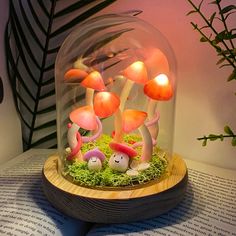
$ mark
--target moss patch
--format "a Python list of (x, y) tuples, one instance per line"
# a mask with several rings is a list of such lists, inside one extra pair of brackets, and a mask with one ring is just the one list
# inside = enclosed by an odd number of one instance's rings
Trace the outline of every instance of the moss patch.
[[(93, 187), (117, 187), (132, 186), (146, 183), (152, 180), (157, 180), (163, 176), (166, 173), (167, 161), (165, 158), (165, 153), (163, 156), (163, 151), (157, 147), (154, 148), (153, 156), (148, 169), (139, 172), (138, 176), (128, 176), (127, 174), (118, 172), (111, 169), (108, 165), (108, 160), (112, 153), (112, 151), (109, 146), (109, 142), (112, 140), (110, 136), (106, 135), (102, 135), (96, 142), (94, 142), (83, 144), (81, 151), (84, 153), (96, 147), (97, 147), (105, 154), (106, 158), (103, 164), (102, 170), (98, 172), (88, 170), (87, 162), (81, 162), (75, 161), (71, 162), (67, 161), (65, 163), (65, 168), (64, 172), (65, 176), (73, 180), (73, 182), (77, 184), (82, 186)], [(124, 140), (128, 145), (130, 142), (130, 145), (135, 142), (140, 141), (140, 137), (136, 135), (125, 135)], [(141, 152), (141, 147), (137, 148), (138, 153), (137, 160), (140, 156)]]

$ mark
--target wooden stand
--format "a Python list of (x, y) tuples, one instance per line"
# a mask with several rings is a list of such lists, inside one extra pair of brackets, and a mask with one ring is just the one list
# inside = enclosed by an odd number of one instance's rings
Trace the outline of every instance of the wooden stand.
[(113, 190), (115, 189), (108, 190), (85, 188), (74, 184), (67, 180), (59, 173), (57, 168), (58, 156), (51, 156), (45, 163), (43, 170), (43, 188), (46, 196), (53, 206), (67, 215), (84, 221), (102, 223), (123, 223), (141, 220), (157, 216), (169, 210), (177, 205), (182, 199), (186, 190), (187, 182), (187, 169), (183, 160), (178, 156), (173, 156), (173, 167), (171, 175), (160, 182), (159, 183), (154, 181), (148, 184), (127, 189)]

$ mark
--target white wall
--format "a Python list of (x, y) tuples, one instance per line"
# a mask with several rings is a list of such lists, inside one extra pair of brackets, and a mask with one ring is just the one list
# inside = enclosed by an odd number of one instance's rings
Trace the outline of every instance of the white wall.
[[(208, 45), (199, 42), (200, 35), (193, 30), (190, 21), (199, 21), (199, 17), (195, 16), (186, 16), (186, 14), (191, 8), (186, 0), (119, 0), (102, 12), (117, 12), (126, 11), (132, 9), (140, 9), (144, 12), (138, 16), (152, 24), (162, 32), (168, 39), (176, 55), (178, 66), (178, 82), (176, 106), (175, 141), (174, 146), (175, 152), (180, 154), (186, 158), (193, 159), (217, 165), (236, 169), (236, 147), (232, 147), (229, 141), (222, 142), (218, 141), (212, 142), (205, 147), (201, 147), (201, 142), (196, 140), (196, 138), (208, 133), (222, 133), (225, 124), (230, 124), (236, 133), (235, 93), (236, 89), (235, 82), (225, 82), (231, 70), (219, 69), (215, 64), (218, 59), (214, 50)], [(236, 17), (231, 18), (231, 23), (236, 21)], [(226, 1), (236, 4), (233, 0)]]
[(8, 160), (14, 157), (22, 152), (21, 139), (20, 123), (14, 107), (12, 95), (6, 72), (6, 68), (4, 50), (4, 35), (5, 25), (7, 21), (8, 17), (8, 0), (1, 0), (0, 3), (0, 75), (2, 79), (4, 88), (4, 97), (3, 101), (0, 105), (0, 163)]

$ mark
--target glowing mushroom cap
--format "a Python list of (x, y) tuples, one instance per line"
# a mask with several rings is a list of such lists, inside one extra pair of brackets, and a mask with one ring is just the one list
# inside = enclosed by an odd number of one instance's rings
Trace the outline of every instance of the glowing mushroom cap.
[(136, 150), (135, 150), (131, 147), (127, 145), (122, 143), (110, 142), (109, 144), (110, 148), (114, 151), (123, 153), (127, 154), (130, 158), (137, 156), (137, 154)]
[(64, 81), (68, 83), (73, 83), (77, 82), (78, 83), (82, 81), (88, 74), (86, 71), (79, 69), (73, 68), (75, 69), (70, 69), (65, 73), (64, 77)]
[(137, 83), (141, 84), (145, 84), (148, 80), (147, 71), (144, 63), (140, 61), (136, 61), (130, 65), (123, 71), (123, 75), (127, 78)]
[(116, 112), (119, 107), (120, 103), (120, 99), (119, 98), (115, 93), (109, 92), (99, 92), (95, 95), (94, 100), (94, 109), (95, 113), (98, 117), (105, 118), (110, 116)]
[(150, 47), (148, 48), (143, 49), (144, 59), (145, 57), (144, 62), (147, 67), (148, 69), (149, 67), (149, 73), (153, 75), (158, 75), (156, 74), (164, 73), (168, 74), (170, 71), (169, 63), (168, 62), (167, 58), (163, 52), (160, 49), (156, 48)]
[(98, 71), (94, 71), (92, 72), (86, 76), (86, 77), (81, 83), (82, 86), (88, 88), (95, 89), (93, 90), (101, 91), (105, 90), (105, 87), (102, 76), (101, 75)]
[(172, 97), (173, 93), (173, 90), (168, 78), (165, 74), (160, 74), (153, 79), (147, 82), (144, 87), (144, 93), (149, 97), (155, 100), (168, 100)]
[(90, 161), (88, 160), (92, 157), (96, 157), (100, 159), (102, 161), (106, 160), (105, 159), (105, 155), (97, 148), (95, 148), (89, 151), (84, 154), (83, 159), (86, 161)]
[(147, 113), (142, 111), (136, 110), (134, 110), (128, 109), (124, 111), (122, 115), (122, 128), (124, 132), (128, 133), (136, 129), (142, 125), (143, 125), (145, 120), (147, 116)]
[(69, 116), (71, 121), (75, 123), (82, 128), (88, 130), (95, 130), (97, 127), (97, 123), (95, 114), (93, 108), (90, 106), (85, 106), (78, 108), (72, 111)]

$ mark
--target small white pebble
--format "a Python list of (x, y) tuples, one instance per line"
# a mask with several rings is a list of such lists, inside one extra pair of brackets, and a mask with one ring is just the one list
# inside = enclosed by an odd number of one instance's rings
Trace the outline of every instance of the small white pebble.
[(71, 153), (71, 151), (70, 147), (67, 147), (65, 150), (65, 151), (67, 154)]
[(138, 166), (137, 170), (140, 171), (142, 171), (149, 168), (150, 166), (150, 164), (148, 163), (140, 163)]
[(133, 160), (130, 165), (130, 168), (134, 170), (141, 171), (149, 168), (150, 167), (150, 163), (140, 163), (140, 161), (134, 160)]
[(130, 169), (126, 171), (126, 174), (130, 176), (136, 176), (140, 173), (136, 170)]

